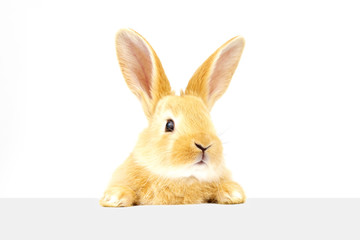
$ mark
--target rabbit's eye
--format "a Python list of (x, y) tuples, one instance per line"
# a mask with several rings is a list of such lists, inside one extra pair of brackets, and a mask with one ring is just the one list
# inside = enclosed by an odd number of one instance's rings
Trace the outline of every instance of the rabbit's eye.
[(166, 124), (165, 131), (166, 132), (170, 132), (174, 131), (174, 129), (175, 125), (173, 120), (172, 119), (168, 119)]

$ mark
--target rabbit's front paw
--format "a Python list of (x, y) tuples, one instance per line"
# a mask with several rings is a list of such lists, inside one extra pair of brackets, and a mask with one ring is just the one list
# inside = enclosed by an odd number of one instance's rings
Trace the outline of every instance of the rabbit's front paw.
[(244, 203), (246, 199), (245, 193), (244, 192), (241, 186), (235, 182), (223, 182), (225, 183), (221, 183), (218, 187), (217, 202), (221, 204), (237, 204)]
[(129, 187), (123, 186), (119, 186), (117, 187), (113, 187), (105, 191), (104, 195), (100, 200), (100, 205), (104, 207), (126, 207), (131, 206), (134, 204), (135, 196), (135, 192), (131, 189)]

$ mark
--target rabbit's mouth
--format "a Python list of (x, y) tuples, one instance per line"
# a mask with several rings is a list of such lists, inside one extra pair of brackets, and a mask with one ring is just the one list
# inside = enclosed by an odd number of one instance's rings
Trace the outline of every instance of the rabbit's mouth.
[(198, 161), (196, 164), (199, 165), (207, 165), (207, 163), (203, 160)]
[(200, 166), (204, 165), (203, 166), (209, 165), (208, 164), (208, 156), (204, 153), (202, 153), (202, 154), (199, 158), (197, 162), (196, 161), (195, 165)]

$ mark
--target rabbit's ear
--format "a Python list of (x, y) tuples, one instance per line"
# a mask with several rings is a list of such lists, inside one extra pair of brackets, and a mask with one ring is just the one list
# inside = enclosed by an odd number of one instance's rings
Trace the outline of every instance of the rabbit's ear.
[(171, 88), (160, 61), (155, 52), (147, 41), (139, 34), (133, 30), (129, 29), (121, 29), (116, 36), (116, 48), (118, 60), (124, 77), (128, 86), (133, 93), (138, 97), (142, 104), (145, 114), (149, 119), (153, 113), (155, 107), (158, 100), (164, 96), (171, 94)]
[(225, 92), (238, 65), (244, 46), (245, 42), (242, 37), (238, 36), (231, 39), (214, 52), (197, 70), (190, 80), (185, 91), (186, 94), (194, 95), (203, 99), (203, 100), (210, 110), (214, 104)]

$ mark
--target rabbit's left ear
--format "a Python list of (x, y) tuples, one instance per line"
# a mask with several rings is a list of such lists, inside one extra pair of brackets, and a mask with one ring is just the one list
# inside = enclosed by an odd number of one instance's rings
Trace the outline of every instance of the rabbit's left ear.
[(214, 52), (197, 70), (190, 80), (185, 91), (185, 94), (195, 95), (203, 99), (203, 100), (210, 110), (214, 104), (224, 93), (228, 87), (239, 62), (240, 58), (242, 54), (245, 42), (244, 38), (238, 36), (231, 39)]

